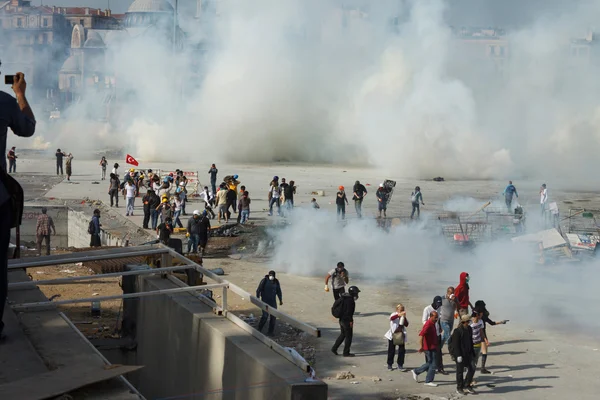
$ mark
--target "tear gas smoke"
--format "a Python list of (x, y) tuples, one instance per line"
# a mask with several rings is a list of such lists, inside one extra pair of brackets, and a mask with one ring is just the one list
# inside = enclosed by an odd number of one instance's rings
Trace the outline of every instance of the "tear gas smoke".
[[(592, 303), (600, 277), (599, 262), (582, 263), (576, 267), (570, 265), (537, 265), (538, 252), (535, 247), (514, 245), (509, 241), (498, 241), (480, 244), (471, 252), (459, 252), (447, 245), (437, 230), (424, 228), (427, 221), (413, 226), (403, 225), (393, 227), (388, 233), (376, 226), (376, 221), (369, 219), (351, 219), (343, 226), (336, 222), (336, 215), (322, 210), (318, 211), (296, 208), (284, 229), (273, 228), (269, 233), (275, 251), (269, 268), (293, 274), (324, 277), (339, 261), (343, 261), (352, 276), (385, 286), (388, 290), (392, 289), (396, 281), (402, 279), (414, 290), (422, 290), (422, 297), (429, 299), (436, 295), (443, 295), (448, 285), (457, 286), (460, 272), (467, 271), (471, 277), (471, 302), (481, 299), (487, 303), (493, 318), (522, 322), (532, 326), (555, 327), (578, 326), (583, 330), (596, 330), (600, 325), (597, 320), (586, 318), (587, 308), (581, 306)], [(402, 294), (398, 293), (399, 299), (389, 299), (390, 302), (402, 302)]]
[[(584, 36), (600, 9), (599, 2), (575, 2), (561, 5), (554, 1), (506, 35), (508, 57), (486, 57), (489, 44), (462, 43), (452, 31), (448, 17), (460, 14), (461, 25), (483, 26), (481, 14), (501, 6), (480, 1), (472, 9), (449, 0), (355, 1), (342, 10), (338, 1), (268, 0), (253, 2), (231, 0), (219, 2), (219, 15), (204, 15), (197, 23), (186, 22), (187, 48), (174, 58), (169, 42), (141, 34), (109, 45), (106, 69), (119, 73), (119, 115), (110, 134), (102, 134), (104, 127), (86, 129), (84, 140), (77, 144), (91, 148), (121, 147), (143, 159), (160, 161), (197, 156), (198, 148), (218, 149), (211, 161), (260, 162), (285, 161), (369, 164), (406, 177), (488, 178), (512, 175), (566, 177), (573, 169), (585, 177), (595, 175), (588, 166), (598, 147), (600, 115), (598, 65), (584, 57), (569, 57), (570, 38)], [(66, 115), (90, 121), (89, 112), (102, 106), (85, 98)], [(79, 129), (66, 128), (52, 140), (54, 148), (82, 133)], [(511, 14), (518, 15), (521, 2), (511, 2)]]

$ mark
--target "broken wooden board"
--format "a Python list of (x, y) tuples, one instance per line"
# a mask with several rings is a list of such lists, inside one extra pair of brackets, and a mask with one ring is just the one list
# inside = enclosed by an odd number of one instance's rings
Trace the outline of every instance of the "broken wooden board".
[(141, 369), (144, 366), (135, 366), (111, 365), (103, 367), (84, 365), (76, 365), (62, 368), (36, 375), (23, 379), (0, 385), (0, 399), (41, 400), (56, 397), (91, 384), (107, 380)]

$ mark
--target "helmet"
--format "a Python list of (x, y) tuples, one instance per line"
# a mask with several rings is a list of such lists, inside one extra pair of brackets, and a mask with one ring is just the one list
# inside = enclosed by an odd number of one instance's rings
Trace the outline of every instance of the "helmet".
[(200, 211), (198, 210), (194, 210), (193, 213), (193, 215), (200, 215)]
[(338, 190), (339, 189), (340, 190), (344, 190), (344, 186), (339, 186)]
[(385, 187), (384, 186), (384, 184), (382, 183), (378, 186), (381, 188)]
[(238, 177), (238, 176), (236, 173), (234, 176), (233, 174), (233, 179), (237, 179)]
[(355, 286), (351, 286), (348, 290), (348, 293), (352, 296), (358, 296), (358, 292), (359, 294), (360, 292), (359, 288)]
[(130, 168), (129, 172), (130, 171), (131, 172), (135, 172), (135, 169), (134, 168)]
[(169, 200), (165, 197), (163, 197), (161, 201), (163, 203), (167, 203), (168, 201)]

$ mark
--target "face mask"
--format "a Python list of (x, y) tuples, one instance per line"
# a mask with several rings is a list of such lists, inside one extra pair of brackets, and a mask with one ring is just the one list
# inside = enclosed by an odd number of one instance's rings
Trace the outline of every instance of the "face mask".
[(275, 277), (271, 275), (270, 277), (269, 275), (269, 280), (273, 281), (275, 278)]
[(466, 279), (466, 283), (469, 283), (470, 279), (470, 277), (467, 277)]

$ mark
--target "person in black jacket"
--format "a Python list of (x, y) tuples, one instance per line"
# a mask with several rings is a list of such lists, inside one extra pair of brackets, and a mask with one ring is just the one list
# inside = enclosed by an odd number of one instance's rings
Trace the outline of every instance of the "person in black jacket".
[(490, 344), (487, 335), (486, 328), (488, 324), (494, 326), (500, 324), (506, 324), (509, 320), (505, 320), (496, 322), (489, 318), (489, 312), (486, 308), (486, 304), (483, 300), (479, 300), (475, 302), (475, 311), (483, 313), (482, 319), (484, 323), (484, 327), (482, 331), (483, 339), (482, 343), (481, 352), (482, 363), (481, 368), (481, 374), (491, 374), (491, 372), (486, 369), (487, 353), (487, 349)]
[[(475, 394), (471, 386), (475, 372), (475, 367), (472, 362), (475, 355), (473, 348), (472, 328), (469, 326), (472, 318), (468, 315), (462, 315), (460, 325), (454, 331), (451, 337), (451, 354), (454, 358), (456, 362), (456, 373), (457, 393), (463, 395), (467, 393)], [(468, 370), (466, 378), (463, 377), (465, 366)]]
[(143, 202), (144, 219), (143, 217), (143, 229), (149, 229), (148, 225), (150, 221), (151, 212), (151, 208), (152, 194), (155, 192), (152, 190), (148, 190), (146, 196), (145, 194), (142, 200)]
[(342, 302), (342, 306), (339, 321), (341, 332), (331, 350), (336, 355), (338, 355), (337, 351), (341, 343), (345, 341), (343, 355), (345, 357), (354, 357), (355, 355), (350, 352), (353, 334), (353, 317), (355, 310), (355, 302), (358, 298), (358, 294), (361, 291), (355, 286), (351, 286), (348, 291), (348, 293), (341, 294), (340, 299)]
[[(161, 200), (154, 190), (150, 190), (150, 195), (148, 204), (150, 212), (151, 226), (153, 230), (156, 230), (158, 223), (158, 219), (159, 213), (157, 210), (161, 203)], [(146, 205), (144, 202), (144, 208)]]
[[(279, 299), (279, 305), (283, 305), (282, 300), (282, 293), (279, 281), (276, 277), (275, 271), (271, 270), (261, 281), (258, 286), (256, 292), (256, 297), (260, 299), (271, 307), (277, 309), (277, 296)], [(273, 336), (276, 322), (276, 317), (271, 314), (269, 321), (268, 336)], [(269, 314), (264, 310), (257, 329), (261, 332), (269, 316)]]

